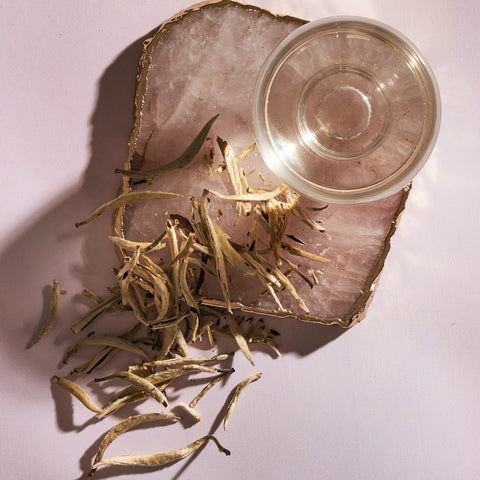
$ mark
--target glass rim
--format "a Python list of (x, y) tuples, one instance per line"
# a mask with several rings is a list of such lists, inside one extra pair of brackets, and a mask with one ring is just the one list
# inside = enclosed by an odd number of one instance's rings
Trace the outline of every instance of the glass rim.
[[(295, 29), (281, 41), (269, 55), (260, 69), (253, 95), (253, 129), (259, 151), (266, 165), (275, 175), (298, 193), (317, 200), (341, 204), (352, 204), (370, 202), (390, 195), (399, 191), (410, 183), (414, 177), (422, 168), (428, 159), (435, 145), (440, 128), (441, 108), (438, 84), (432, 69), (418, 48), (404, 35), (388, 25), (369, 18), (353, 16), (333, 16), (309, 22)], [(304, 178), (282, 160), (275, 151), (270, 136), (266, 110), (268, 93), (279, 69), (299, 47), (332, 27), (340, 29), (352, 29), (375, 35), (391, 47), (400, 50), (405, 59), (412, 58), (416, 68), (410, 66), (422, 88), (429, 111), (430, 121), (423, 123), (426, 130), (423, 140), (415, 147), (415, 162), (379, 182), (364, 187), (351, 189), (339, 189), (323, 186)]]

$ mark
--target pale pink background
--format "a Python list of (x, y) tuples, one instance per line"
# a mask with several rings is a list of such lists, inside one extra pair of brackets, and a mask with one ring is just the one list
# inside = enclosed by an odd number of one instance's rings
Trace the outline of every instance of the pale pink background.
[[(220, 428), (217, 435), (233, 453), (227, 458), (210, 445), (190, 463), (186, 460), (161, 471), (148, 471), (131, 479), (293, 479), (376, 480), (480, 479), (480, 391), (479, 238), (480, 173), (479, 70), (480, 16), (478, 0), (324, 0), (257, 0), (258, 5), (275, 11), (309, 19), (338, 14), (369, 16), (397, 28), (421, 48), (436, 73), (442, 96), (443, 119), (439, 140), (430, 162), (417, 178), (367, 320), (341, 336), (333, 329), (296, 324), (279, 360), (255, 351), (256, 370), (239, 355), (234, 361), (238, 379), (260, 370), (264, 377), (246, 391), (226, 433)], [(1, 368), (0, 477), (6, 479), (78, 479), (94, 453), (92, 447), (112, 421), (83, 427), (91, 416), (75, 401), (73, 407), (53, 394), (49, 381), (66, 346), (67, 327), (59, 325), (43, 343), (27, 351), (25, 346), (41, 318), (46, 287), (54, 277), (72, 294), (86, 286), (102, 290), (116, 259), (104, 237), (110, 231), (106, 218), (85, 230), (75, 230), (72, 224), (115, 193), (119, 181), (111, 172), (125, 159), (136, 65), (142, 39), (160, 23), (191, 3), (184, 0), (86, 0), (81, 2), (9, 0), (0, 2), (1, 67), (0, 150), (2, 158), (0, 272), (0, 354)], [(205, 434), (228, 392), (218, 391), (205, 398), (201, 408), (208, 423), (184, 431), (180, 426), (136, 431), (111, 448), (110, 454), (153, 452), (179, 447)], [(85, 307), (78, 299), (65, 303), (60, 313), (66, 323)], [(111, 478), (106, 469), (98, 478)]]

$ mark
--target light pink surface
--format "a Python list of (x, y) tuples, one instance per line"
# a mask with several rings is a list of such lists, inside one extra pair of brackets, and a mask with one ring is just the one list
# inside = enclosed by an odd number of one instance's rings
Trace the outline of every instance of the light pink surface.
[[(480, 199), (478, 181), (480, 177), (478, 25), (480, 14), (477, 2), (431, 1), (266, 1), (256, 3), (273, 11), (310, 19), (337, 14), (367, 15), (397, 28), (421, 48), (436, 73), (442, 94), (443, 120), (438, 143), (430, 161), (417, 179), (389, 256), (374, 301), (364, 322), (340, 336), (338, 330), (296, 323), (288, 327), (292, 336), (284, 342), (284, 355), (276, 360), (257, 350), (255, 371), (239, 354), (234, 361), (238, 380), (258, 370), (264, 375), (245, 392), (226, 432), (219, 429), (217, 435), (233, 454), (226, 458), (210, 444), (191, 463), (187, 460), (159, 472), (121, 478), (296, 479), (472, 479), (480, 476), (480, 424), (478, 364), (480, 341), (478, 304), (480, 223), (476, 212)], [(75, 294), (85, 286), (100, 290), (109, 282), (116, 257), (106, 238), (110, 226), (106, 218), (79, 231), (72, 224), (115, 193), (118, 179), (110, 172), (125, 159), (136, 65), (144, 36), (189, 3), (128, 0), (78, 3), (18, 1), (0, 4), (1, 66), (1, 149), (3, 162), (0, 210), (2, 222), (0, 251), (2, 324), (0, 339), (2, 424), (0, 428), (1, 478), (42, 479), (79, 479), (94, 453), (92, 447), (112, 422), (83, 426), (91, 416), (76, 401), (52, 391), (49, 381), (63, 353), (70, 323), (85, 307)], [(136, 431), (110, 447), (109, 454), (153, 452), (179, 447), (206, 433), (228, 392), (217, 390), (200, 403), (205, 422), (185, 431), (179, 426)], [(55, 277), (69, 292), (56, 327), (44, 342), (26, 351), (26, 345), (41, 318), (45, 288)], [(109, 478), (107, 470), (97, 478)]]

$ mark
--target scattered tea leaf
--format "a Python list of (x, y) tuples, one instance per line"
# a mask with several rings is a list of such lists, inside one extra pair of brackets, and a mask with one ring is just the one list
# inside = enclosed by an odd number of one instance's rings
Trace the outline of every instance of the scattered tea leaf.
[(74, 368), (71, 373), (72, 375), (81, 376), (87, 375), (102, 367), (107, 363), (115, 356), (118, 351), (118, 349), (114, 347), (106, 347), (100, 352), (90, 361), (78, 367)]
[(96, 413), (100, 413), (101, 409), (95, 404), (87, 393), (78, 385), (74, 382), (64, 377), (53, 376), (55, 377), (51, 378), (58, 384), (74, 396), (87, 408), (92, 411)]
[(204, 190), (200, 201), (198, 205), (198, 209), (202, 223), (208, 236), (209, 246), (214, 254), (217, 276), (220, 286), (223, 295), (227, 306), (227, 311), (230, 312), (229, 302), (230, 304), (230, 297), (227, 274), (225, 267), (224, 257), (214, 224), (207, 212), (207, 205), (208, 191)]
[(325, 228), (321, 224), (321, 223), (313, 220), (308, 216), (298, 202), (292, 209), (292, 214), (295, 216), (301, 221), (312, 229), (319, 232), (324, 232)]
[(208, 391), (215, 385), (223, 379), (224, 375), (225, 374), (222, 374), (207, 384), (195, 398), (189, 403), (189, 407), (193, 409)]
[(132, 252), (138, 249), (142, 252), (148, 251), (152, 252), (160, 250), (166, 247), (166, 244), (159, 241), (153, 246), (153, 242), (136, 242), (119, 237), (115, 236), (109, 236), (108, 238), (117, 246), (128, 252)]
[(175, 323), (175, 325), (169, 326), (161, 330), (163, 334), (162, 338), (162, 342), (160, 350), (158, 354), (157, 353), (157, 358), (161, 360), (166, 358), (169, 354), (173, 344), (176, 338), (176, 332), (178, 327)]
[[(112, 346), (107, 346), (90, 361), (81, 366), (74, 369), (71, 373), (77, 375), (86, 375), (103, 366), (117, 353), (119, 349)], [(130, 340), (138, 330), (139, 323), (132, 328), (128, 330), (120, 336), (121, 339)], [(79, 347), (78, 343), (71, 346), (67, 351), (62, 361), (66, 364), (71, 354), (75, 353)]]
[(233, 411), (236, 405), (241, 394), (248, 385), (253, 382), (257, 380), (261, 377), (261, 373), (257, 373), (252, 375), (238, 384), (235, 388), (231, 399), (227, 408), (227, 409), (223, 424), (224, 430), (226, 430), (228, 424), (231, 417)]
[(53, 326), (56, 320), (59, 303), (59, 300), (61, 292), (60, 286), (56, 279), (53, 282), (49, 305), (48, 313), (45, 322), (42, 327), (40, 331), (36, 336), (31, 342), (31, 346), (37, 343), (41, 340), (46, 336)]
[(98, 450), (94, 460), (94, 465), (101, 461), (106, 450), (111, 443), (117, 438), (124, 433), (139, 425), (147, 423), (165, 420), (175, 422), (180, 419), (173, 414), (165, 413), (151, 413), (147, 414), (143, 414), (131, 416), (116, 425), (109, 430), (104, 437), (98, 448)]
[(188, 414), (195, 423), (200, 422), (201, 418), (200, 414), (192, 407), (183, 402), (182, 402), (177, 405), (178, 406), (176, 407), (181, 409)]
[[(220, 148), (225, 161), (227, 173), (233, 188), (234, 193), (237, 195), (242, 195), (242, 185), (239, 172), (233, 151), (232, 147), (227, 142), (223, 140), (219, 137), (217, 137), (217, 142)], [(237, 202), (237, 212), (241, 208), (241, 204)]]
[(94, 320), (99, 316), (121, 300), (121, 294), (114, 294), (114, 295), (105, 300), (92, 309), (73, 325), (72, 329), (73, 333), (77, 333), (85, 328)]
[(147, 353), (139, 347), (130, 341), (124, 339), (120, 337), (106, 336), (91, 336), (84, 339), (78, 344), (107, 346), (114, 347), (121, 350), (127, 351), (134, 354), (142, 357), (147, 361), (150, 359)]
[(230, 242), (225, 233), (217, 224), (213, 224), (215, 230), (218, 243), (221, 250), (225, 259), (228, 263), (232, 265), (240, 272), (245, 275), (250, 276), (256, 274), (256, 270), (249, 263), (246, 257), (237, 252)]
[(119, 378), (132, 385), (142, 391), (146, 393), (153, 398), (166, 407), (168, 407), (168, 402), (167, 398), (163, 392), (153, 383), (147, 378), (144, 378), (128, 371), (123, 371), (104, 378), (98, 378), (94, 380), (97, 382), (107, 380), (115, 378)]
[(182, 332), (180, 328), (177, 328), (176, 333), (176, 338), (175, 336), (176, 344), (177, 348), (181, 356), (185, 357), (189, 357), (188, 349), (188, 345)]
[[(237, 154), (235, 156), (235, 160), (237, 164), (241, 163), (244, 159), (248, 157), (256, 148), (257, 147), (256, 143), (253, 143), (253, 144), (243, 150)], [(226, 164), (222, 165), (216, 169), (216, 172), (219, 173), (223, 172), (227, 168)], [(219, 144), (220, 148), (223, 148), (220, 146)]]
[(199, 358), (189, 357), (183, 357), (167, 359), (153, 361), (144, 363), (145, 366), (150, 366), (160, 368), (164, 368), (177, 366), (192, 365), (200, 365), (205, 363), (216, 362), (220, 362), (228, 358), (234, 354), (223, 354), (210, 357), (203, 357)]
[(246, 158), (255, 150), (257, 146), (255, 142), (253, 144), (243, 150), (237, 154), (235, 156), (235, 160), (237, 164), (241, 162)]
[(219, 115), (217, 114), (208, 121), (182, 155), (181, 155), (175, 160), (167, 164), (157, 168), (145, 171), (140, 171), (116, 169), (114, 173), (120, 173), (132, 179), (139, 180), (151, 180), (157, 176), (179, 169), (183, 168), (190, 164), (204, 143), (211, 127)]
[(267, 203), (266, 208), (267, 208), (270, 237), (271, 247), (278, 264), (281, 264), (281, 243), (286, 231), (288, 224), (292, 205), (289, 203), (279, 202), (274, 199), (270, 199)]
[(288, 188), (287, 186), (283, 185), (271, 191), (250, 191), (244, 194), (233, 194), (235, 195), (224, 194), (211, 190), (208, 192), (221, 199), (226, 200), (241, 202), (253, 202), (266, 201), (276, 197), (284, 193)]
[(91, 299), (95, 303), (98, 305), (98, 304), (102, 303), (103, 300), (97, 294), (91, 290), (87, 288), (86, 288), (82, 290), (81, 294), (86, 297)]
[(131, 205), (142, 201), (164, 199), (181, 198), (183, 195), (168, 192), (144, 190), (145, 191), (134, 191), (122, 194), (110, 201), (105, 203), (96, 209), (86, 220), (75, 223), (76, 227), (82, 226), (89, 223), (102, 214), (109, 210), (114, 210), (127, 205)]
[(245, 356), (252, 365), (254, 365), (254, 362), (248, 346), (248, 344), (239, 325), (232, 314), (227, 314), (227, 323), (232, 334), (237, 344)]
[(274, 275), (282, 287), (286, 289), (298, 302), (301, 309), (308, 313), (309, 310), (305, 303), (298, 293), (294, 286), (285, 274), (277, 267), (269, 262), (265, 259), (259, 255), (256, 255), (256, 259), (262, 264), (266, 271), (268, 271), (273, 275)]
[(188, 364), (177, 367), (179, 368), (169, 368), (163, 371), (153, 373), (146, 378), (152, 383), (156, 385), (178, 378), (194, 373), (207, 373), (214, 374), (218, 373), (219, 369), (202, 365), (194, 364)]
[[(139, 356), (144, 361), (123, 367), (121, 371), (95, 379), (96, 383), (118, 378), (128, 385), (116, 392), (102, 409), (95, 405), (84, 390), (70, 380), (58, 376), (53, 379), (74, 395), (101, 419), (131, 404), (153, 398), (167, 407), (167, 388), (189, 375), (216, 375), (189, 404), (182, 402), (178, 405), (196, 421), (201, 418), (195, 407), (200, 399), (228, 373), (234, 370), (212, 365), (226, 359), (229, 355), (196, 358), (190, 357), (190, 347), (205, 336), (212, 347), (216, 346), (215, 333), (232, 336), (250, 364), (255, 365), (248, 344), (264, 343), (276, 355), (281, 355), (272, 338), (277, 332), (268, 328), (260, 316), (293, 317), (304, 321), (343, 325), (341, 319), (333, 318), (324, 319), (308, 314), (308, 308), (291, 279), (295, 273), (312, 287), (319, 281), (311, 269), (304, 273), (307, 262), (294, 263), (289, 255), (326, 263), (325, 250), (318, 254), (307, 251), (304, 241), (287, 231), (293, 229), (290, 222), (292, 215), (315, 231), (324, 232), (322, 224), (310, 218), (299, 203), (299, 196), (284, 185), (270, 191), (248, 186), (255, 168), (248, 173), (238, 165), (256, 148), (255, 143), (235, 156), (231, 145), (218, 137), (217, 141), (226, 163), (215, 171), (227, 172), (233, 194), (226, 194), (204, 189), (200, 199), (190, 198), (190, 220), (182, 215), (165, 212), (166, 222), (161, 222), (157, 238), (152, 242), (136, 242), (120, 236), (109, 236), (124, 263), (115, 271), (117, 286), (111, 289), (109, 298), (103, 299), (87, 289), (82, 293), (95, 302), (95, 306), (73, 325), (72, 332), (79, 333), (105, 312), (131, 311), (136, 321), (135, 328), (121, 336), (90, 334), (69, 349), (67, 356), (76, 351), (79, 345), (97, 345), (105, 347), (92, 359), (72, 372), (79, 375), (87, 374), (106, 364), (118, 351), (126, 351)], [(202, 447), (208, 440), (213, 440), (221, 451), (229, 454), (212, 435), (208, 435), (182, 449), (154, 455), (126, 455), (103, 460), (104, 451), (118, 436), (143, 423), (164, 419), (173, 421), (179, 418), (163, 413), (131, 416), (109, 430), (100, 445), (91, 470), (91, 476), (99, 468), (109, 465), (162, 466), (185, 457)], [(155, 169), (143, 171), (115, 170), (134, 181), (124, 180), (124, 187), (150, 181), (158, 175), (187, 167), (201, 149), (218, 115), (208, 121), (182, 155), (172, 162)], [(181, 198), (180, 194), (149, 190), (125, 193), (99, 207), (85, 220), (75, 225), (84, 225), (108, 210), (119, 209), (125, 213), (125, 206), (144, 201)], [(234, 301), (231, 289), (241, 274), (259, 285), (258, 298), (247, 305), (242, 303), (243, 293), (239, 291)], [(231, 202), (245, 218), (238, 217), (232, 224), (242, 224), (247, 232), (246, 238), (233, 240), (228, 231), (221, 226), (228, 222), (228, 211), (232, 205), (224, 202)], [(262, 374), (256, 373), (239, 383), (233, 390), (223, 421), (226, 429), (239, 397), (247, 385), (259, 379)], [(284, 308), (281, 302), (291, 302), (290, 295), (298, 302), (295, 312)], [(269, 304), (275, 301), (274, 309), (258, 307), (267, 295)], [(233, 311), (251, 314), (250, 319), (234, 315)], [(217, 213), (217, 224), (209, 214), (209, 209)], [(204, 298), (213, 290), (218, 299)], [(139, 339), (135, 333), (140, 327), (144, 333)], [(164, 255), (149, 255), (165, 248)], [(286, 243), (286, 237), (303, 248)], [(307, 313), (296, 313), (300, 309)]]
[(286, 250), (290, 253), (294, 255), (303, 257), (318, 262), (324, 263), (328, 263), (331, 261), (322, 255), (329, 249), (326, 249), (319, 255), (309, 252), (284, 242), (282, 242), (281, 247)]
[(187, 279), (187, 273), (189, 265), (189, 259), (185, 259), (181, 261), (179, 272), (180, 292), (189, 307), (190, 307), (198, 313), (199, 313), (199, 308), (196, 300), (195, 299), (190, 286), (189, 285)]
[(149, 398), (149, 396), (146, 392), (137, 390), (131, 390), (123, 394), (114, 399), (105, 407), (97, 414), (97, 419), (102, 419), (116, 412), (122, 408), (126, 406)]
[(308, 272), (312, 279), (314, 284), (317, 285), (319, 284), (319, 281), (315, 271), (313, 269), (309, 269)]
[(149, 455), (125, 455), (111, 458), (95, 463), (92, 468), (92, 473), (100, 467), (109, 466), (128, 466), (151, 467), (160, 467), (182, 459), (190, 455), (205, 445), (208, 441), (212, 440), (216, 444), (219, 451), (227, 455), (230, 455), (230, 451), (223, 447), (213, 435), (206, 435), (185, 447), (180, 449), (164, 453)]

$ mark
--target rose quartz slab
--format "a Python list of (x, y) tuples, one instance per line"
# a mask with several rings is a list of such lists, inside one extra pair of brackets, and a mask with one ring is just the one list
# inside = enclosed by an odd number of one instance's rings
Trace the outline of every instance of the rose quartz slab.
[[(121, 229), (126, 238), (137, 241), (152, 241), (165, 229), (165, 222), (172, 213), (190, 217), (190, 196), (200, 197), (204, 188), (224, 193), (233, 193), (226, 172), (216, 174), (215, 169), (224, 162), (216, 140), (217, 136), (228, 141), (236, 154), (254, 142), (252, 123), (252, 96), (258, 72), (267, 56), (281, 39), (305, 21), (299, 19), (277, 16), (258, 8), (222, 1), (193, 7), (165, 23), (147, 45), (139, 67), (135, 122), (131, 138), (127, 168), (145, 170), (169, 163), (180, 155), (210, 118), (219, 114), (201, 151), (186, 168), (159, 176), (151, 184), (136, 183), (133, 189), (154, 189), (182, 193), (183, 199), (146, 202), (128, 208), (124, 217), (117, 219), (116, 229)], [(313, 219), (322, 222), (326, 233), (317, 232), (293, 218), (286, 233), (302, 241), (304, 246), (292, 240), (292, 244), (318, 254), (326, 248), (330, 263), (320, 263), (289, 255), (305, 274), (313, 270), (319, 282), (312, 287), (297, 275), (292, 275), (292, 281), (309, 308), (308, 314), (299, 309), (297, 301), (286, 292), (279, 291), (279, 297), (286, 311), (281, 314), (306, 320), (350, 326), (362, 319), (374, 292), (400, 214), (409, 193), (407, 189), (388, 198), (361, 206), (326, 206), (301, 198), (301, 204)], [(252, 217), (238, 216), (234, 203), (210, 197), (209, 210), (211, 216), (231, 237), (234, 242), (244, 245)], [(253, 304), (266, 310), (279, 311), (275, 303), (267, 294), (256, 300), (264, 287), (254, 278), (231, 272), (231, 299), (247, 306)], [(272, 189), (280, 185), (280, 181), (266, 167), (257, 150), (240, 164), (247, 173), (250, 187)], [(223, 299), (215, 278), (207, 278), (200, 294), (210, 299)], [(125, 178), (124, 189), (130, 188), (130, 183)]]

